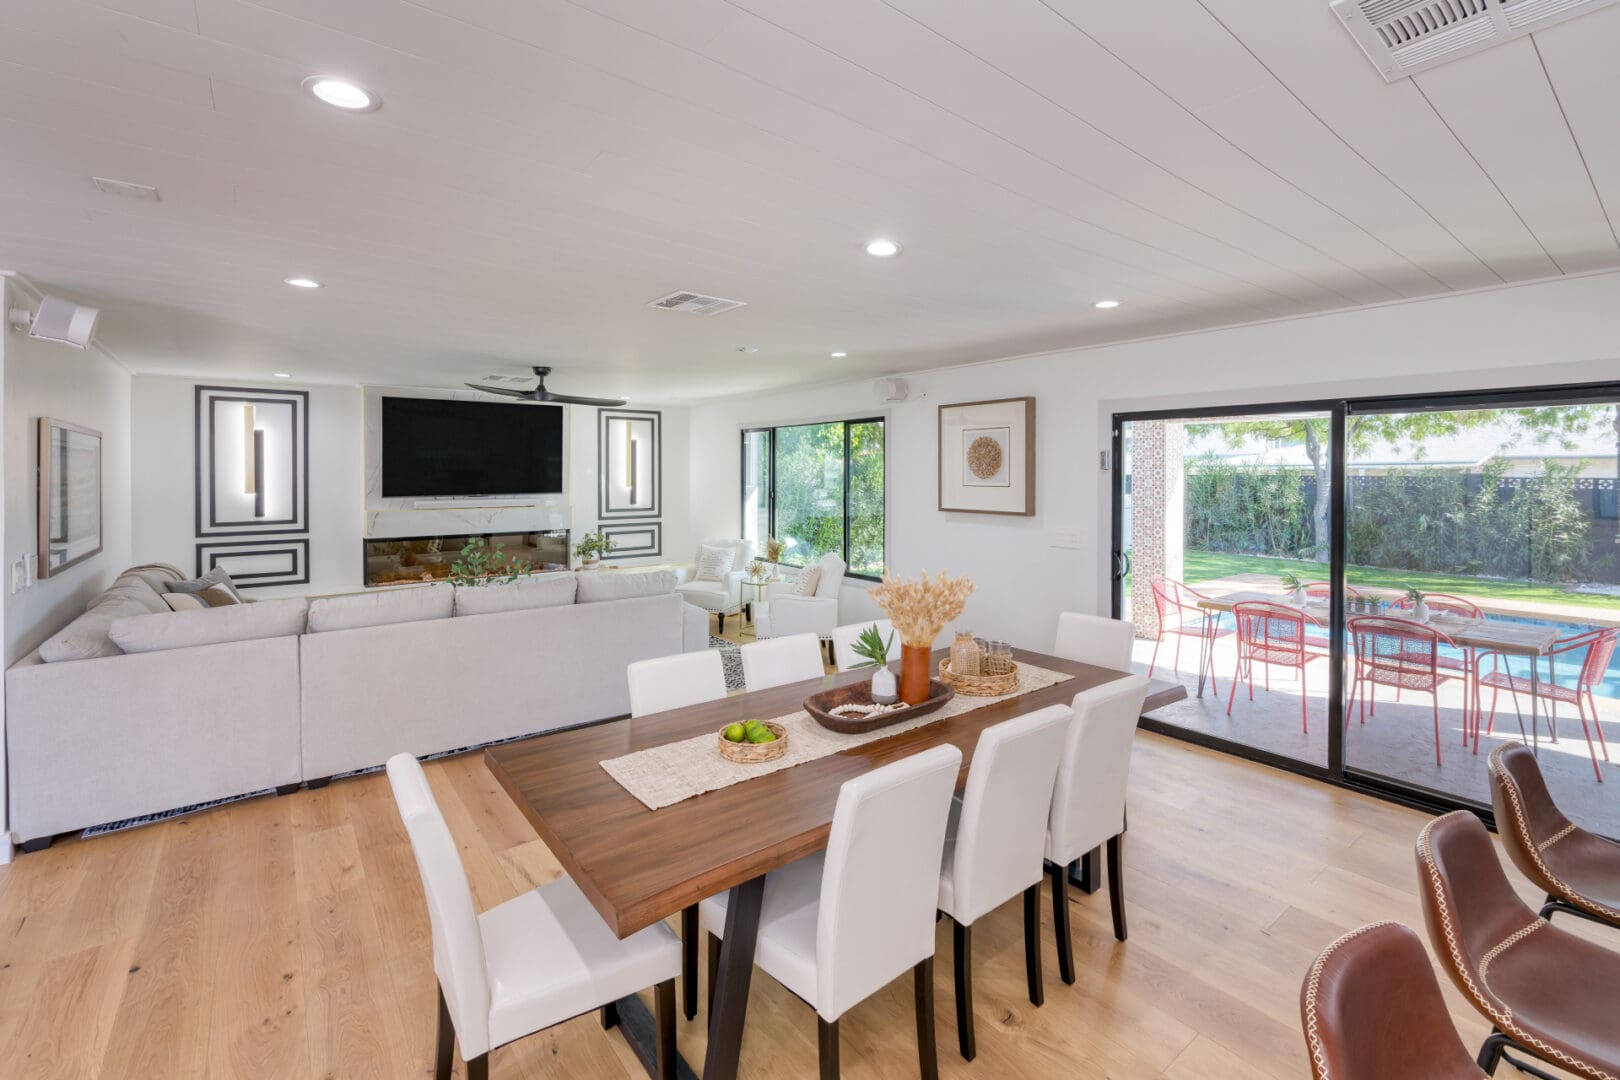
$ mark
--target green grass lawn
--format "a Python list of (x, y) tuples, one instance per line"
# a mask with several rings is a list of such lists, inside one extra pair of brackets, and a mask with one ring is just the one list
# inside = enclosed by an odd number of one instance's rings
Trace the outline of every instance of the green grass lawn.
[[(1612, 612), (1620, 608), (1620, 596), (1570, 592), (1554, 584), (1503, 580), (1352, 565), (1347, 568), (1347, 578), (1350, 585), (1397, 589), (1414, 586), (1424, 591), (1509, 601), (1517, 600), (1603, 609)], [(1189, 550), (1184, 553), (1184, 581), (1189, 584), (1247, 573), (1278, 574), (1291, 571), (1304, 580), (1322, 580), (1328, 576), (1327, 564), (1240, 554)]]

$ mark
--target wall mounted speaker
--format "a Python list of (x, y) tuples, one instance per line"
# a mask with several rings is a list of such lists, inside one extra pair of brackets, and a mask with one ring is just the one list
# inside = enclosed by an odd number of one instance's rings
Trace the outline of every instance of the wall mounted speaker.
[(884, 403), (898, 402), (907, 400), (910, 395), (910, 389), (906, 379), (890, 377), (877, 379), (874, 384), (874, 390), (877, 400)]
[(85, 307), (57, 297), (47, 296), (42, 299), (29, 327), (29, 337), (64, 344), (83, 349), (90, 343), (99, 312), (96, 308)]

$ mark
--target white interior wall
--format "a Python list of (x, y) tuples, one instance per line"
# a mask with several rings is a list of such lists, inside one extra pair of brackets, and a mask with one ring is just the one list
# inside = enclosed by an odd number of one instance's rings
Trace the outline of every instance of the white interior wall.
[[(978, 588), (961, 622), (978, 633), (1039, 645), (1050, 644), (1057, 614), (1066, 609), (1106, 613), (1109, 601), (1110, 476), (1099, 467), (1098, 453), (1110, 448), (1110, 417), (1119, 411), (1620, 380), (1620, 274), (1606, 273), (1147, 341), (996, 361), (910, 376), (911, 398), (888, 407), (888, 559), (891, 570), (906, 575), (943, 569), (972, 576)], [(1037, 514), (1030, 518), (1002, 518), (937, 511), (937, 406), (945, 404), (1025, 395), (1037, 397)], [(866, 381), (710, 403), (691, 410), (692, 475), (719, 479), (692, 485), (692, 527), (696, 535), (736, 535), (741, 525), (738, 486), (741, 428), (874, 413), (873, 385)], [(847, 622), (874, 613), (860, 583), (847, 585), (840, 617)], [(1079, 533), (1075, 547), (1055, 546), (1070, 529)]]
[[(309, 385), (267, 380), (252, 384), (163, 376), (137, 376), (132, 395), (135, 514), (133, 547), (135, 560), (171, 562), (189, 573), (195, 571), (194, 499), (195, 437), (195, 385), (259, 385), (278, 390), (307, 390), (310, 394), (310, 584), (255, 589), (253, 596), (310, 595), (353, 591), (362, 588), (361, 543), (366, 533), (365, 434), (365, 392), (361, 387)], [(568, 500), (575, 534), (596, 524), (596, 408), (569, 405)], [(685, 408), (665, 408), (664, 415), (665, 552), (673, 536), (684, 550), (690, 504), (686, 489), (688, 442)]]

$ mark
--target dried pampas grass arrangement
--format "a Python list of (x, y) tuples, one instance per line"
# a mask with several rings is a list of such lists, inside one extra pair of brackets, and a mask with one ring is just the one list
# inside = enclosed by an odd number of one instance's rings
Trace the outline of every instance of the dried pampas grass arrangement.
[(890, 619), (900, 634), (904, 646), (929, 648), (944, 627), (961, 615), (967, 598), (974, 590), (974, 584), (966, 577), (951, 577), (942, 571), (931, 579), (924, 573), (914, 580), (887, 576), (868, 593)]

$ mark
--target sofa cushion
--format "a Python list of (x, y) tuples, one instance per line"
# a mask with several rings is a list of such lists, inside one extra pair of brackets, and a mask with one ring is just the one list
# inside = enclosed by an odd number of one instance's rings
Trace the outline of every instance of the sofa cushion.
[(693, 577), (697, 581), (723, 582), (732, 569), (737, 555), (737, 548), (726, 546), (714, 546), (705, 544), (700, 547)]
[(117, 619), (144, 614), (169, 613), (169, 609), (143, 571), (132, 570), (124, 573), (105, 591), (94, 598), (83, 613), (41, 645), (40, 658), (48, 663), (119, 655), (122, 651), (108, 635), (109, 628)]
[(126, 653), (144, 653), (239, 641), (299, 635), (305, 631), (308, 604), (302, 597), (263, 601), (249, 605), (233, 603), (220, 607), (125, 617), (113, 622), (109, 631), (110, 637)]
[(369, 593), (323, 598), (309, 603), (308, 631), (314, 633), (437, 619), (451, 618), (454, 604), (454, 587), (446, 582), (419, 587), (396, 587)]
[(209, 587), (198, 591), (166, 592), (162, 596), (171, 611), (181, 612), (236, 605), (242, 603), (239, 597), (223, 584)]
[(125, 571), (123, 575), (136, 575), (143, 579), (161, 594), (165, 582), (185, 580), (186, 574), (178, 568), (170, 564), (160, 563), (149, 563), (134, 566)]
[(455, 586), (454, 615), (458, 617), (488, 614), (510, 611), (572, 605), (576, 598), (576, 580), (573, 574), (545, 574), (520, 578), (512, 583), (477, 586)]
[(670, 570), (635, 571), (625, 570), (598, 570), (579, 575), (576, 602), (581, 604), (667, 594), (676, 590), (676, 574)]
[(800, 569), (788, 591), (788, 595), (803, 597), (811, 597), (817, 595), (817, 589), (821, 579), (821, 569), (819, 564)]
[(198, 593), (214, 587), (222, 587), (237, 600), (241, 600), (240, 591), (223, 568), (215, 566), (196, 579), (185, 580), (165, 580), (159, 589), (163, 594), (180, 593)]
[(724, 611), (731, 603), (730, 593), (723, 583), (691, 581), (677, 585), (674, 591), (688, 603), (707, 611)]

